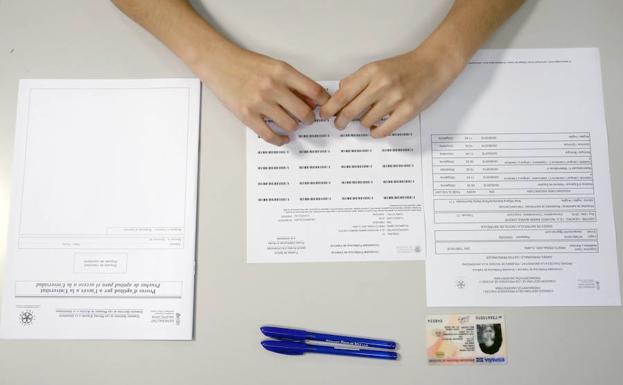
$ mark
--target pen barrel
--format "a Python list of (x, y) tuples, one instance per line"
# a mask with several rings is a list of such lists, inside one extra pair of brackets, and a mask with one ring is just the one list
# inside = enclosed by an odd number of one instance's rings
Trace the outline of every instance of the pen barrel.
[(333, 335), (332, 334), (314, 333), (308, 333), (307, 339), (326, 342), (335, 343), (353, 346), (368, 347), (378, 348), (383, 349), (392, 349), (392, 350), (396, 348), (396, 343), (393, 341), (354, 337)]
[(392, 351), (387, 351), (364, 349), (343, 349), (326, 346), (314, 346), (308, 351), (312, 353), (328, 354), (344, 356), (362, 357), (369, 358), (383, 359), (390, 360), (396, 360), (398, 357), (397, 353)]

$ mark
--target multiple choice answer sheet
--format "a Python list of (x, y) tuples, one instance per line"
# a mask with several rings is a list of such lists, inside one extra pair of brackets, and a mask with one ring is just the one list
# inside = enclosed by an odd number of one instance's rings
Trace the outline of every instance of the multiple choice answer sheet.
[(483, 50), (476, 55), (461, 76), (434, 105), (421, 115), (428, 248), (426, 257), (427, 301), (429, 306), (495, 306), (620, 305), (617, 255), (609, 170), (607, 134), (603, 105), (599, 53), (598, 49), (553, 49), (549, 50)]
[(161, 79), (157, 80), (21, 80), (19, 89), (10, 222), (3, 294), (0, 334), (3, 338), (88, 339), (192, 339), (199, 124), (200, 82), (195, 79)]
[[(356, 120), (341, 131), (335, 128), (332, 121), (317, 119), (315, 123), (300, 128), (290, 136), (291, 142), (279, 148), (267, 143), (251, 130), (247, 129), (247, 262), (293, 262), (403, 260), (423, 259), (425, 251), (424, 219), (421, 169), (419, 120), (415, 119), (383, 140), (376, 140), (370, 137), (367, 129)], [(323, 82), (331, 94), (338, 88), (337, 82)]]

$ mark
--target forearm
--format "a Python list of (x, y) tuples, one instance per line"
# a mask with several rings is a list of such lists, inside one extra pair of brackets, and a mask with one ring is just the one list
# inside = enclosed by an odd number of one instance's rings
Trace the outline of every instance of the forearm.
[[(341, 80), (339, 89), (320, 110), (321, 117), (336, 116), (335, 125), (338, 129), (344, 129), (356, 116), (361, 116), (360, 123), (365, 127), (370, 128), (370, 136), (377, 138), (385, 137), (414, 117), (434, 102), (462, 71), (473, 54), (498, 27), (522, 4), (524, 0), (455, 0), (449, 13), (432, 34), (416, 49), (401, 55), (367, 64), (354, 73)], [(387, 119), (380, 123), (388, 115)]]
[(299, 122), (311, 124), (315, 118), (313, 107), (325, 103), (329, 96), (321, 86), (284, 62), (240, 48), (223, 37), (198, 15), (187, 0), (112, 0), (123, 12), (158, 38), (187, 64), (225, 105), (246, 125), (268, 142), (277, 145), (282, 145), (290, 141), (288, 136), (274, 132), (265, 120), (271, 120), (285, 131), (292, 132), (297, 129)]
[(436, 29), (422, 44), (419, 48), (438, 53), (444, 56), (453, 66), (452, 71), (460, 72), (472, 56), (493, 33), (499, 27), (520, 7), (524, 0), (456, 0), (445, 18)]
[(199, 15), (186, 0), (111, 0), (115, 5), (128, 16), (155, 36), (192, 69), (197, 74), (207, 80), (211, 74), (217, 72), (210, 69), (221, 65), (229, 60), (228, 56), (233, 55), (240, 49), (222, 36)]

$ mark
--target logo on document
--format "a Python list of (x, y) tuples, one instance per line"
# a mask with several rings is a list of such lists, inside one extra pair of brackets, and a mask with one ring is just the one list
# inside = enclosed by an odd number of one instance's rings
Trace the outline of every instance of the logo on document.
[(457, 289), (465, 289), (467, 285), (465, 280), (463, 279), (458, 279), (457, 281), (456, 279), (455, 285)]
[(29, 310), (28, 310), (21, 312), (19, 315), (19, 319), (20, 323), (24, 326), (28, 326), (32, 325), (33, 321), (35, 320), (35, 316), (33, 312)]

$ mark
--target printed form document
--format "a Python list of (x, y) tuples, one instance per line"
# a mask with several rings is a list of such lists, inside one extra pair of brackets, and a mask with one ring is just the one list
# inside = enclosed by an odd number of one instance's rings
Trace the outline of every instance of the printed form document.
[[(365, 128), (353, 121), (344, 131), (337, 131), (329, 121), (319, 121), (290, 135), (291, 143), (279, 148), (264, 143), (250, 130), (247, 136), (247, 258), (249, 262), (285, 262), (426, 259), (428, 306), (620, 305), (617, 259), (599, 56), (598, 49), (539, 49), (535, 50), (482, 50), (474, 57), (464, 72), (434, 105), (385, 140), (370, 139)], [(325, 86), (333, 92), (338, 84), (329, 81)]]
[(438, 101), (421, 115), (427, 230), (427, 302), (429, 306), (540, 306), (563, 305), (620, 305), (619, 281), (609, 168), (607, 134), (603, 104), (599, 51), (595, 49), (555, 49), (551, 50), (484, 50), (475, 56), (464, 72)]
[(195, 79), (162, 79), (158, 80), (24, 80), (20, 82), (13, 172), (11, 210), (2, 304), (0, 335), (5, 338), (122, 339), (158, 339), (183, 340), (192, 339), (199, 124), (200, 82)]

